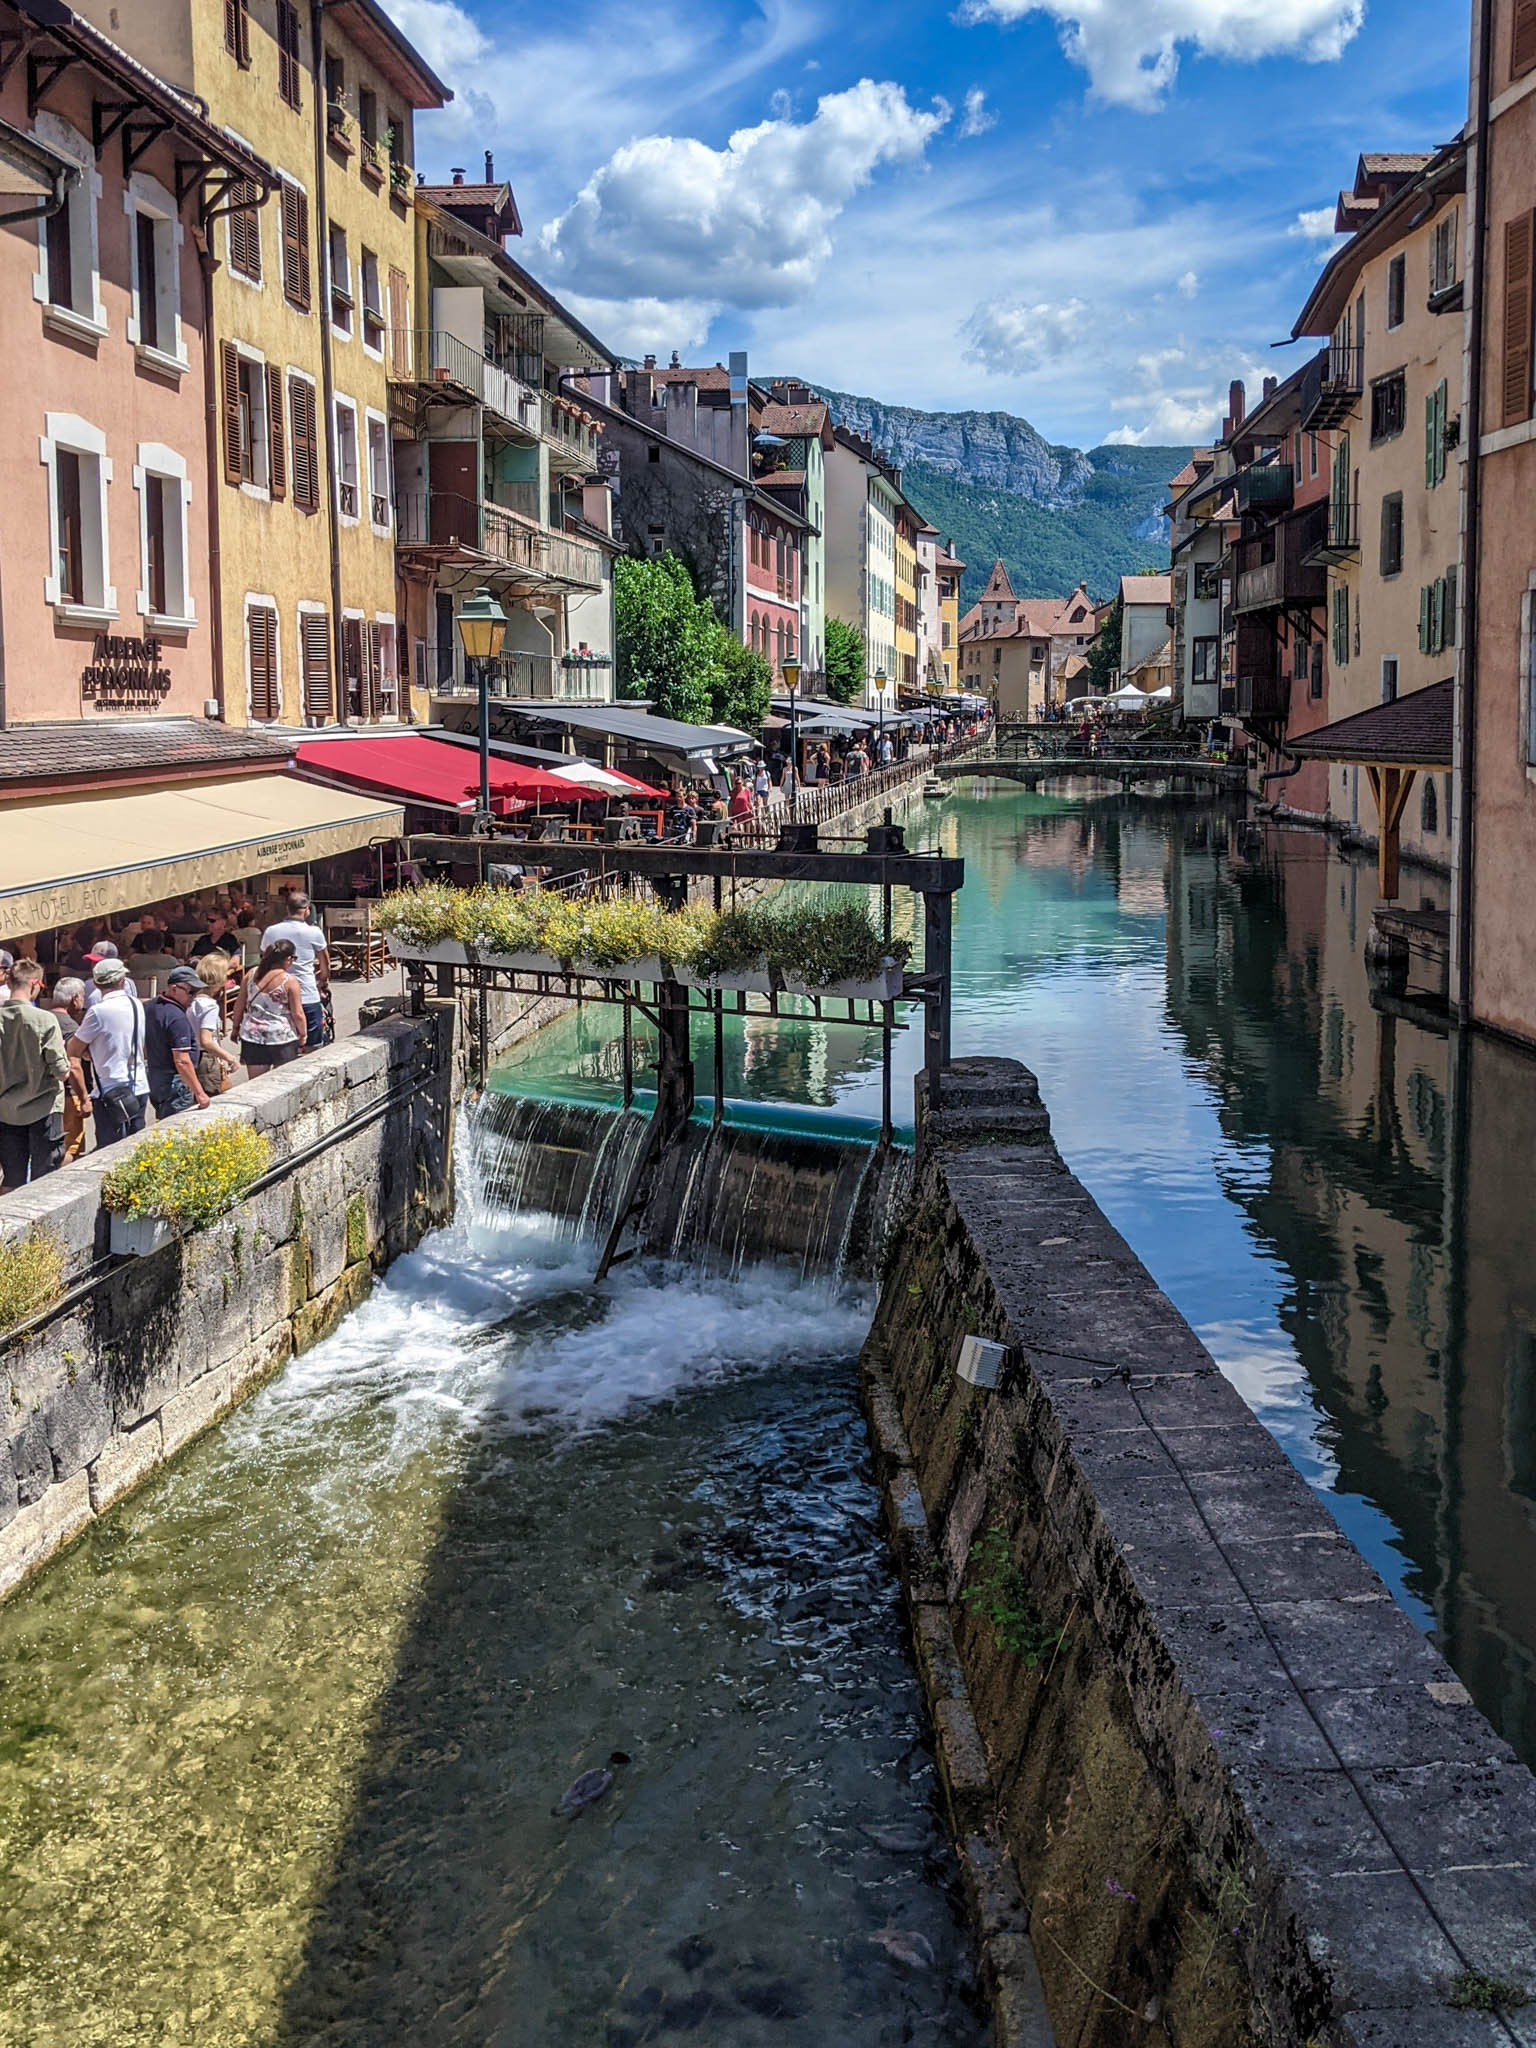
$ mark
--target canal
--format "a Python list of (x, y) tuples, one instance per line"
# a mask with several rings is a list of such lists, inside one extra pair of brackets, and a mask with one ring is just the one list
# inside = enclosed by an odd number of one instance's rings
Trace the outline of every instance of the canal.
[[(355, 1316), (0, 1609), (0, 2048), (537, 2043), (543, 2048), (715, 2039), (743, 2048), (784, 2038), (977, 2046), (986, 2037), (855, 1408), (852, 1367), (871, 1304), (857, 1287), (754, 1268), (732, 1277), (628, 1267), (594, 1295), (590, 1246), (476, 1200), (471, 1169), (459, 1220), (394, 1270)], [(1479, 1044), (1453, 1087), (1447, 1041), (1370, 1008), (1361, 959), (1373, 877), (1309, 834), (1239, 854), (1218, 812), (1009, 788), (930, 806), (913, 835), (965, 854), (955, 1049), (1018, 1055), (1039, 1073), (1062, 1150), (1276, 1436), (1525, 1757), (1535, 1761), (1536, 1285), (1526, 1242), (1536, 1065), (1500, 1046)], [(879, 1109), (876, 1045), (852, 1029), (764, 1021), (731, 1034), (725, 1088), (746, 1117), (789, 1095), (803, 1119), (845, 1132)], [(613, 1100), (620, 1072), (610, 1013), (584, 1012), (554, 1026), (496, 1077), (501, 1090)]]

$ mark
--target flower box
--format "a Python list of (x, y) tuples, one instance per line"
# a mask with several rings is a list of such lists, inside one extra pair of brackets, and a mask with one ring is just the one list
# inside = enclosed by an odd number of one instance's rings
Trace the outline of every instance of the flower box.
[(440, 940), (424, 945), (389, 935), (388, 944), (394, 958), (411, 963), (462, 966), (476, 965), (503, 971), (558, 976), (569, 973), (595, 979), (629, 982), (658, 982), (668, 978), (667, 964), (657, 956), (648, 956), (616, 966), (598, 966), (589, 961), (577, 960), (568, 968), (563, 960), (552, 954), (537, 952), (500, 953), (481, 950), (456, 940)]
[(463, 966), (469, 965), (469, 957), (464, 943), (454, 940), (439, 940), (425, 945), (396, 937), (392, 933), (388, 938), (389, 949), (394, 958), (415, 963)]
[(708, 976), (690, 968), (679, 967), (674, 970), (676, 980), (682, 985), (714, 993), (723, 992), (740, 992), (766, 994), (772, 991), (772, 981), (767, 967), (733, 970)]
[(132, 1217), (116, 1213), (110, 1213), (110, 1252), (117, 1256), (150, 1256), (172, 1242), (179, 1234), (176, 1225), (160, 1217)]
[(785, 975), (782, 986), (785, 993), (809, 997), (829, 997), (855, 1000), (888, 1001), (900, 998), (903, 988), (904, 968), (892, 962), (878, 978), (866, 980), (841, 980), (817, 987), (797, 977)]

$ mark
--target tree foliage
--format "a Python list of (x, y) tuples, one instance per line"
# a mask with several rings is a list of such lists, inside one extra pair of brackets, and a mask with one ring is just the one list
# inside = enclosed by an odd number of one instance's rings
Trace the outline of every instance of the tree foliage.
[(1122, 656), (1123, 604), (1118, 598), (1101, 631), (1088, 647), (1087, 654), (1089, 689), (1096, 694), (1112, 692), (1118, 685)]
[(840, 704), (852, 704), (862, 701), (866, 672), (866, 649), (863, 635), (858, 629), (838, 619), (827, 617), (825, 624), (824, 645), (827, 695)]
[(711, 604), (696, 595), (686, 564), (670, 552), (659, 558), (621, 557), (615, 562), (615, 604), (617, 647), (617, 696), (651, 703), (657, 715), (692, 723), (718, 723), (755, 731), (768, 711), (773, 669), (763, 655), (742, 645), (719, 620)]

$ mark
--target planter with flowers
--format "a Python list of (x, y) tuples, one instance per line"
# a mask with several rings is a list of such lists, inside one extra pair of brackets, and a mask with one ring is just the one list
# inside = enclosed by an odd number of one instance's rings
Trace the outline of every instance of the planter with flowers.
[(228, 1211), (269, 1168), (273, 1152), (268, 1138), (236, 1118), (222, 1116), (197, 1126), (178, 1124), (155, 1130), (126, 1153), (102, 1178), (101, 1199), (111, 1218), (111, 1250), (118, 1255), (147, 1256), (184, 1233), (207, 1227)]

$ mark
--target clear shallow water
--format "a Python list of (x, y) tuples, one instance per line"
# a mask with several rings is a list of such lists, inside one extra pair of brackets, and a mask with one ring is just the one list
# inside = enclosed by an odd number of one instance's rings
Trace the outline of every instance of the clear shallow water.
[[(397, 1268), (348, 1324), (84, 1539), (0, 1615), (0, 2041), (13, 2048), (117, 2048), (117, 2044), (534, 2044), (574, 2048), (707, 2038), (755, 2048), (797, 2027), (812, 2040), (980, 2044), (971, 1969), (857, 1415), (851, 1366), (869, 1302), (751, 1272), (733, 1286), (631, 1268), (594, 1295), (591, 1250), (524, 1225), (443, 1232)], [(566, 1787), (591, 1768), (613, 1768), (612, 1789), (575, 1818), (555, 1813)], [(888, 1927), (921, 1937), (936, 1967), (901, 1963), (877, 1937)]]
[[(974, 786), (911, 817), (909, 839), (965, 855), (968, 881), (956, 907), (954, 1049), (1019, 1057), (1038, 1073), (1061, 1150), (1308, 1480), (1526, 1760), (1536, 1765), (1536, 1261), (1530, 1254), (1536, 1150), (1536, 1059), (1481, 1037), (1458, 1059), (1445, 1038), (1372, 1008), (1361, 954), (1375, 893), (1372, 864), (1344, 858), (1319, 834), (1266, 830), (1253, 853), (1240, 852), (1223, 813), (1114, 798), (1085, 783), (1046, 794)], [(878, 1047), (867, 1032), (769, 1023), (730, 1027), (726, 1092), (749, 1099), (793, 1092), (825, 1116), (878, 1116)], [(543, 1035), (501, 1085), (540, 1086), (564, 1063), (578, 1069), (584, 1089), (612, 1094), (619, 1070), (603, 1012), (589, 1011)], [(898, 1112), (922, 1048), (915, 1033), (899, 1041)], [(1445, 882), (1410, 869), (1404, 897), (1445, 903)], [(704, 1086), (711, 1056), (702, 1032), (695, 1046)]]

